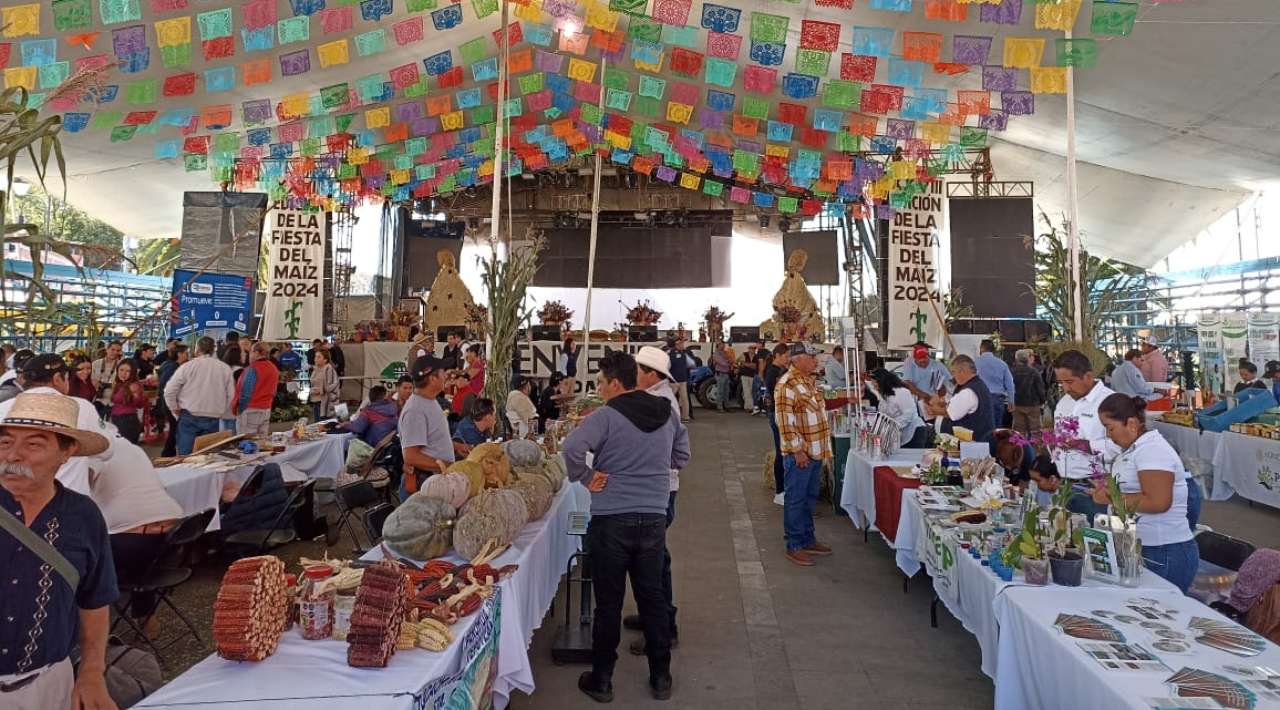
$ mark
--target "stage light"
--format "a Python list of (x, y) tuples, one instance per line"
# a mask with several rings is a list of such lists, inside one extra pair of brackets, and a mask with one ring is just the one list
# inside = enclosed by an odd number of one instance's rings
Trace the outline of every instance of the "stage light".
[(786, 217), (782, 217), (779, 221), (779, 231), (785, 233), (791, 231), (792, 223), (790, 219)]
[(758, 222), (761, 229), (768, 229), (770, 222), (770, 216), (766, 214), (759, 214), (758, 217)]

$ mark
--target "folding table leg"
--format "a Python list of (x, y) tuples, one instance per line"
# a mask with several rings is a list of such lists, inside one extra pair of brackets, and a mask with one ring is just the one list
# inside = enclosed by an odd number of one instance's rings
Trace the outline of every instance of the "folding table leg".
[(940, 600), (936, 593), (933, 596), (930, 606), (930, 622), (931, 628), (938, 629), (938, 620), (937, 607)]

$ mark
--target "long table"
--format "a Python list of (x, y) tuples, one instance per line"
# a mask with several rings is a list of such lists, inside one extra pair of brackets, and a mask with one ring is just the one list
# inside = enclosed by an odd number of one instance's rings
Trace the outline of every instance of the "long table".
[(909, 466), (919, 463), (925, 450), (919, 449), (900, 449), (885, 458), (871, 456), (855, 447), (850, 448), (846, 461), (844, 483), (840, 498), (840, 505), (849, 515), (850, 519), (856, 527), (865, 530), (874, 529), (876, 518), (876, 503), (874, 485), (874, 469), (879, 466)]
[[(1175, 614), (1173, 619), (1158, 622), (1194, 637), (1187, 624), (1193, 616), (1230, 624), (1228, 620), (1197, 601), (1172, 590), (1158, 592), (1116, 588), (1091, 589), (1087, 595), (1066, 587), (1017, 587), (1008, 589), (995, 600), (995, 615), (1000, 628), (995, 710), (1072, 710), (1090, 708), (1149, 710), (1148, 698), (1168, 698), (1177, 694), (1164, 680), (1186, 666), (1238, 679), (1223, 666), (1266, 666), (1280, 670), (1280, 647), (1269, 643), (1260, 655), (1243, 658), (1191, 641), (1189, 653), (1167, 653), (1152, 645), (1159, 638), (1139, 624), (1108, 620), (1131, 643), (1140, 646), (1159, 658), (1168, 670), (1135, 671), (1104, 668), (1100, 662), (1086, 654), (1081, 645), (1089, 643), (1063, 634), (1053, 624), (1059, 613), (1093, 616), (1094, 609), (1135, 615), (1125, 607), (1127, 601), (1136, 597), (1148, 597)], [(1280, 700), (1258, 697), (1254, 708), (1280, 708)]]
[(1223, 435), (1217, 432), (1203, 431), (1196, 427), (1185, 426), (1163, 421), (1157, 418), (1150, 422), (1155, 429), (1162, 435), (1179, 454), (1188, 457), (1200, 459), (1207, 462), (1212, 462), (1217, 455)]
[(1237, 493), (1247, 499), (1280, 509), (1280, 441), (1245, 435), (1228, 431), (1221, 434), (1221, 440), (1213, 460), (1215, 479), (1211, 500), (1225, 500)]
[[(994, 609), (995, 602), (1009, 589), (1027, 586), (1020, 572), (1015, 573), (1013, 581), (1006, 582), (1000, 579), (986, 566), (963, 551), (947, 530), (938, 525), (939, 520), (949, 514), (928, 512), (922, 508), (915, 489), (904, 490), (897, 537), (894, 544), (896, 562), (905, 575), (912, 578), (923, 566), (932, 579), (936, 596), (965, 628), (977, 638), (981, 651), (981, 668), (986, 675), (1000, 683), (997, 650), (1000, 633)], [(1130, 595), (1177, 590), (1170, 583), (1145, 570), (1139, 587), (1126, 589)], [(1085, 577), (1082, 581), (1082, 588), (1087, 588), (1086, 597), (1101, 589), (1114, 589), (1114, 586)], [(1026, 587), (1032, 590), (1043, 590), (1051, 587)]]
[[(513, 690), (532, 693), (534, 684), (527, 646), (554, 599), (561, 575), (572, 555), (579, 550), (579, 538), (568, 534), (569, 514), (589, 509), (589, 493), (579, 484), (565, 483), (546, 516), (527, 525), (512, 546), (492, 563), (495, 567), (516, 563), (520, 569), (499, 584), (493, 601), (476, 614), (462, 620), (453, 628), (456, 640), (444, 652), (434, 653), (419, 649), (395, 653), (386, 669), (350, 668), (346, 663), (347, 643), (335, 640), (305, 641), (296, 629), (286, 633), (274, 655), (258, 663), (240, 663), (209, 656), (135, 707), (148, 708), (297, 708), (301, 710), (338, 706), (333, 699), (344, 699), (340, 706), (373, 710), (433, 707), (470, 707), (451, 695), (467, 692), (468, 672), (481, 670), (468, 667), (471, 660), (492, 661), (490, 657), (473, 655), (473, 646), (487, 636), (475, 633), (477, 624), (494, 623), (497, 634), (496, 669), (491, 682), (495, 707), (505, 707)], [(365, 559), (379, 558), (377, 547)]]
[(323, 438), (290, 446), (284, 451), (246, 465), (227, 468), (181, 464), (156, 469), (167, 493), (182, 507), (184, 515), (192, 515), (212, 508), (216, 511), (207, 530), (214, 531), (220, 530), (220, 517), (218, 509), (227, 480), (243, 482), (258, 464), (270, 463), (279, 464), (285, 483), (296, 483), (312, 478), (336, 478), (345, 465), (345, 449), (353, 434), (328, 434)]

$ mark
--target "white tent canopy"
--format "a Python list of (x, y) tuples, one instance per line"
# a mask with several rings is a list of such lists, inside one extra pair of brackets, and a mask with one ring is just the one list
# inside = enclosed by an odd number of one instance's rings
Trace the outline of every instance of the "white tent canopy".
[[(1190, 0), (1157, 4), (1145, 0), (1132, 36), (1100, 41), (1098, 66), (1076, 72), (1081, 228), (1087, 248), (1149, 267), (1254, 192), (1280, 181), (1280, 54), (1280, 21), (1274, 0)], [(66, 135), (69, 201), (138, 237), (175, 236), (181, 229), (181, 191), (216, 189), (205, 173), (184, 173), (180, 159), (155, 160), (152, 139), (140, 137), (129, 142), (109, 143), (105, 130)], [(1035, 116), (1010, 119), (1008, 131), (994, 134), (993, 160), (998, 180), (1034, 180), (1039, 207), (1054, 216), (1065, 213), (1065, 102), (1062, 96), (1038, 96)], [(425, 40), (346, 65), (216, 95), (215, 101), (236, 104), (254, 98), (278, 98), (293, 91), (313, 90), (418, 59), (498, 28), (497, 14), (445, 33), (428, 32)], [(754, 2), (731, 3), (749, 11), (757, 4), (770, 12), (792, 15), (791, 32), (799, 32), (799, 17), (839, 21), (844, 28), (841, 51), (849, 51), (850, 24), (884, 25), (897, 18), (896, 28), (990, 35), (996, 27), (971, 20), (964, 24), (925, 21), (919, 12), (901, 16), (869, 9), (861, 1), (851, 10)], [(241, 3), (215, 0), (199, 4), (199, 10)], [(160, 77), (165, 70), (155, 61), (149, 71)], [(1078, 22), (1088, 22), (1087, 5)], [(1017, 34), (1029, 34), (1025, 22)], [(198, 96), (206, 104), (215, 97)]]

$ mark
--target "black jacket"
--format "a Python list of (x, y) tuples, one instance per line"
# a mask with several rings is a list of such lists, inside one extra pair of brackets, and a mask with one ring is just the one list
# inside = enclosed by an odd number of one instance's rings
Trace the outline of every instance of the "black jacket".
[(1021, 363), (1016, 363), (1012, 369), (1012, 375), (1015, 387), (1014, 402), (1015, 406), (1042, 406), (1046, 400), (1046, 387), (1041, 374), (1029, 366)]

